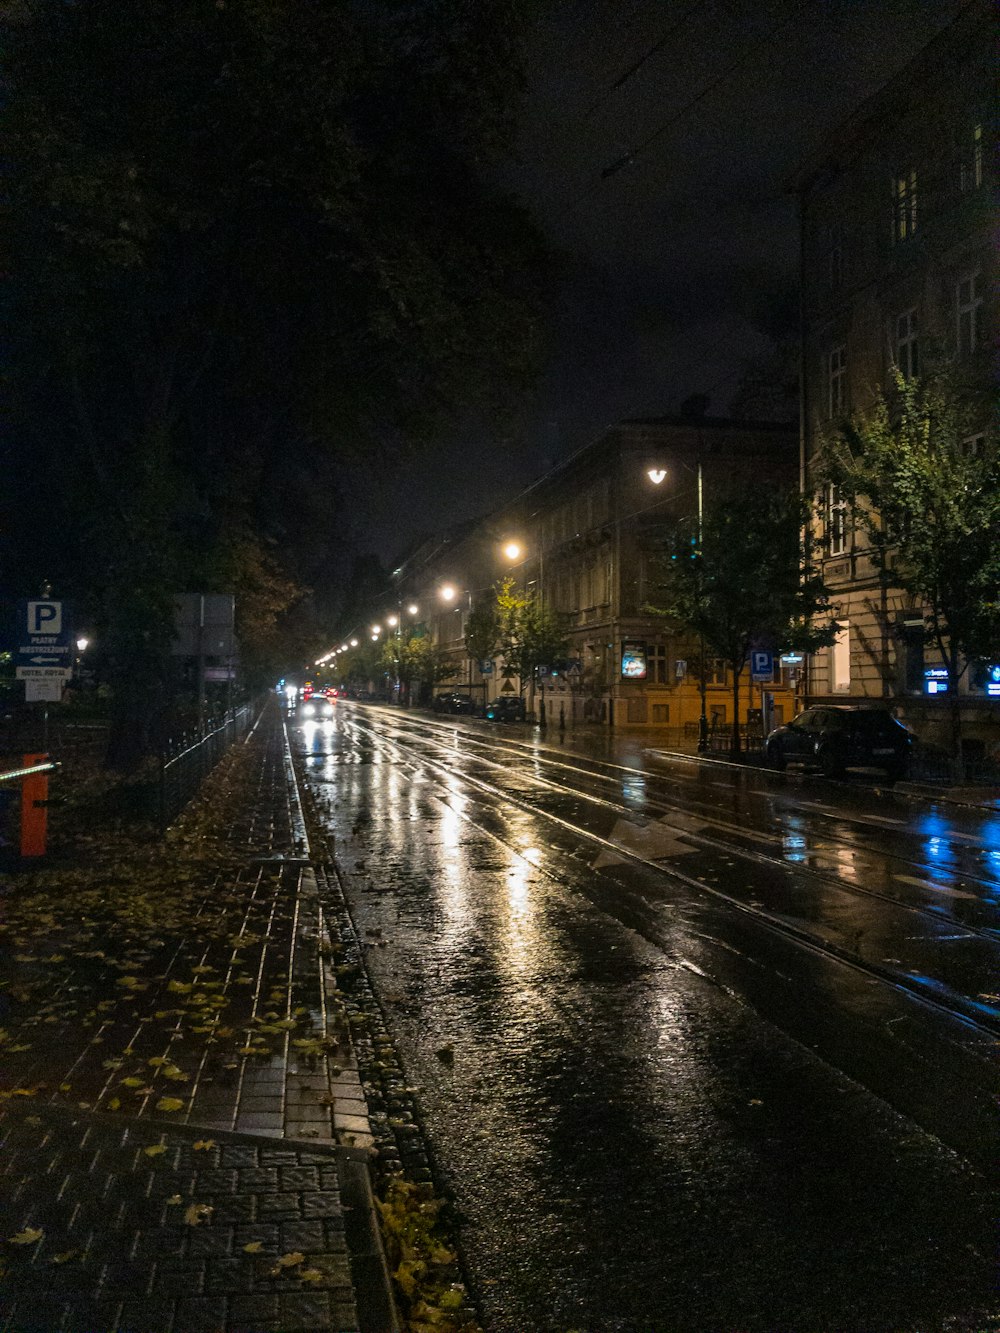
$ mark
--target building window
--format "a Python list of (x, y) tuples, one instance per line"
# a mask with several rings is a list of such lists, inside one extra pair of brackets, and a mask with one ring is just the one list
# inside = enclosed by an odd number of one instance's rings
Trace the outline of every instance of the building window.
[(727, 664), (724, 658), (709, 658), (706, 662), (706, 685), (715, 686), (727, 686)]
[(669, 723), (669, 704), (660, 704), (654, 703), (652, 706), (652, 720), (654, 724), (665, 724)]
[(630, 697), (627, 701), (627, 722), (635, 724), (646, 724), (648, 717), (648, 705), (645, 698), (638, 698)]
[(980, 188), (983, 182), (983, 142), (982, 123), (973, 126), (963, 154), (960, 170), (960, 185), (963, 193)]
[(851, 681), (850, 660), (850, 622), (843, 621), (835, 642), (829, 649), (830, 663), (830, 682), (832, 691), (836, 693), (849, 693)]
[(922, 693), (924, 685), (924, 661), (925, 639), (924, 621), (920, 620), (905, 620), (900, 627), (899, 633), (902, 644), (902, 662), (904, 687), (907, 693)]
[(896, 176), (893, 182), (893, 239), (897, 243), (907, 240), (915, 233), (917, 225), (917, 172), (912, 169)]
[(917, 331), (917, 314), (915, 310), (911, 310), (895, 317), (895, 364), (903, 376), (908, 379), (916, 377), (919, 372), (918, 338)]
[(835, 418), (844, 412), (846, 405), (847, 372), (846, 345), (840, 345), (833, 348), (829, 354), (828, 371), (828, 413), (831, 418)]
[(662, 645), (650, 645), (647, 650), (647, 679), (656, 684), (668, 684), (667, 669), (667, 648)]
[(961, 276), (956, 287), (957, 325), (957, 342), (959, 355), (964, 357), (971, 356), (983, 342), (983, 301), (981, 273), (977, 270)]
[(825, 535), (827, 551), (830, 556), (844, 555), (848, 548), (848, 517), (847, 502), (839, 487), (831, 483), (826, 488), (824, 508), (825, 512)]

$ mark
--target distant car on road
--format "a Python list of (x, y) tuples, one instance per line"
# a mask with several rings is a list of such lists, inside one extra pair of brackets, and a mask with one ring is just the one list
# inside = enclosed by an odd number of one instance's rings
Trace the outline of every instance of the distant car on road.
[(305, 699), (300, 699), (296, 711), (299, 717), (310, 720), (332, 718), (335, 710), (333, 700), (322, 694), (314, 694)]
[(913, 739), (910, 732), (884, 707), (823, 705), (808, 709), (769, 734), (765, 743), (765, 757), (770, 766), (782, 771), (789, 762), (817, 766), (827, 776), (841, 776), (848, 768), (881, 768), (892, 782), (904, 777), (908, 769)]
[(433, 711), (445, 713), (463, 715), (473, 715), (475, 711), (475, 702), (470, 695), (457, 691), (436, 695), (433, 702)]
[(486, 716), (487, 720), (502, 722), (519, 722), (525, 720), (525, 711), (524, 700), (518, 695), (499, 696), (486, 707)]

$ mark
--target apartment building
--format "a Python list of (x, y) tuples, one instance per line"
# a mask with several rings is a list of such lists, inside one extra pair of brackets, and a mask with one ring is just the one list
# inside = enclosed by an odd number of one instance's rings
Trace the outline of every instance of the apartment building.
[[(923, 642), (923, 608), (881, 577), (844, 497), (816, 481), (818, 446), (822, 433), (852, 412), (864, 411), (897, 368), (906, 377), (918, 375), (931, 357), (950, 360), (961, 383), (979, 389), (996, 384), (996, 35), (991, 4), (976, 0), (900, 74), (831, 133), (792, 182), (800, 200), (803, 370), (802, 469), (806, 493), (819, 495), (821, 516), (815, 533), (823, 553), (823, 571), (844, 628), (838, 643), (813, 657), (808, 665), (808, 697), (813, 701), (895, 700), (924, 735), (934, 736), (947, 701), (939, 697), (942, 671)], [(987, 722), (1000, 704), (970, 672), (962, 684), (969, 723)], [(981, 433), (992, 428), (984, 417)]]
[[(649, 612), (656, 599), (655, 552), (666, 522), (698, 514), (698, 506), (741, 471), (756, 484), (797, 486), (798, 442), (794, 428), (690, 415), (620, 423), (545, 475), (502, 509), (454, 534), (427, 544), (399, 571), (400, 601), (411, 595), (427, 610), (428, 632), (441, 651), (454, 658), (456, 680), (440, 688), (465, 687), (484, 702), (506, 691), (523, 691), (534, 713), (549, 723), (625, 725), (698, 733), (702, 708), (702, 660), (706, 719), (719, 730), (732, 721), (732, 680), (725, 663), (701, 654), (701, 646), (682, 630)], [(504, 675), (500, 661), (472, 662), (465, 651), (464, 632), (474, 602), (508, 574), (560, 616), (570, 642), (565, 656), (528, 683)], [(749, 671), (743, 676), (741, 722), (751, 708), (777, 724), (795, 711), (796, 668), (776, 662), (772, 676), (750, 685)]]

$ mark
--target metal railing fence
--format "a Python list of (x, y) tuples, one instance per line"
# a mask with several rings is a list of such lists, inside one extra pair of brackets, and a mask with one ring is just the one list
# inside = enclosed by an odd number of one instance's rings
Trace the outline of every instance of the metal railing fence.
[(156, 790), (156, 821), (162, 833), (178, 816), (197, 793), (202, 783), (234, 742), (247, 735), (251, 728), (252, 708), (246, 705), (229, 713), (219, 725), (195, 741), (182, 736), (163, 753)]

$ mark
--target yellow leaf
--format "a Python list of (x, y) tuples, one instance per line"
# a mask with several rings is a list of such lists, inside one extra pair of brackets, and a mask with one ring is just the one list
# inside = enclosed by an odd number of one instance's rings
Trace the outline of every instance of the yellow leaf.
[(216, 1145), (214, 1140), (209, 1139), (207, 1140), (198, 1140), (193, 1143), (193, 1151), (207, 1151), (213, 1149)]
[(181, 1194), (175, 1194), (166, 1200), (167, 1205), (180, 1205), (183, 1201)]
[(196, 1226), (209, 1219), (214, 1210), (212, 1206), (204, 1204), (195, 1203), (189, 1206), (185, 1212), (184, 1217), (185, 1223), (190, 1226)]
[(302, 1281), (314, 1283), (319, 1283), (323, 1281), (325, 1277), (324, 1273), (317, 1269), (302, 1269), (298, 1275)]
[(37, 1086), (32, 1088), (19, 1088), (13, 1089), (10, 1095), (14, 1096), (30, 1098), (36, 1095), (38, 1090)]
[(166, 1144), (161, 1144), (150, 1145), (143, 1149), (144, 1154), (150, 1157), (155, 1157), (166, 1153), (167, 1149)]
[(34, 1244), (42, 1238), (44, 1234), (43, 1229), (26, 1227), (25, 1229), (9, 1238), (10, 1243), (18, 1245), (27, 1245)]
[(62, 1093), (67, 1093), (71, 1091), (72, 1086), (69, 1082), (64, 1082), (59, 1085), (59, 1091)]
[(251, 1241), (243, 1247), (243, 1252), (251, 1254), (256, 1254), (262, 1252), (263, 1248), (263, 1243), (260, 1241)]
[(50, 1262), (54, 1264), (63, 1264), (70, 1261), (79, 1255), (80, 1251), (77, 1249), (72, 1249), (67, 1251), (52, 1255)]
[(192, 983), (185, 983), (171, 979), (167, 986), (168, 991), (176, 993), (185, 994), (189, 993), (193, 988)]
[(147, 1059), (147, 1064), (152, 1067), (160, 1067), (168, 1063), (167, 1057), (163, 1056), (155, 1056)]
[(165, 1078), (174, 1081), (189, 1081), (190, 1075), (184, 1072), (174, 1065), (170, 1065), (163, 1069), (163, 1074)]
[(294, 1267), (303, 1263), (305, 1257), (303, 1253), (295, 1251), (287, 1253), (279, 1257), (276, 1262), (277, 1269), (284, 1269)]
[(131, 1088), (139, 1088), (143, 1086), (143, 1080), (137, 1077), (131, 1076), (121, 1080), (122, 1085)]
[(116, 1096), (111, 1098), (106, 1104), (108, 1110), (115, 1111), (119, 1110), (121, 1106), (121, 1102), (120, 1098)]
[(165, 1112), (175, 1112), (183, 1109), (185, 1104), (183, 1099), (168, 1097), (162, 1097), (156, 1104), (155, 1110)]

